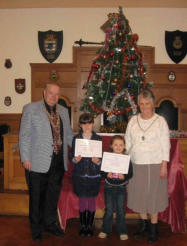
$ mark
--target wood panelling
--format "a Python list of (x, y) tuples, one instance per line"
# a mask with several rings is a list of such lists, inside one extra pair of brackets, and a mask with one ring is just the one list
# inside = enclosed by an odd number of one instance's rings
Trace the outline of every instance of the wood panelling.
[(12, 132), (17, 132), (19, 130), (20, 126), (20, 124), (21, 114), (0, 114), (0, 124), (8, 124), (10, 127), (11, 132), (14, 131)]
[(0, 214), (13, 215), (27, 215), (28, 217), (29, 207), (29, 195), (24, 192), (16, 192), (12, 193), (8, 192), (10, 193), (0, 193)]
[[(152, 64), (154, 65), (150, 66), (150, 72), (149, 79), (153, 81), (154, 83), (154, 88), (163, 86), (161, 87), (182, 88), (187, 88), (187, 65), (167, 64)], [(172, 71), (175, 73), (176, 77), (175, 81), (171, 82), (168, 79), (168, 75), (170, 71)]]
[[(150, 66), (150, 72), (149, 76), (147, 80), (153, 82), (153, 86), (152, 89), (155, 95), (156, 99), (156, 106), (159, 106), (161, 101), (165, 99), (169, 99), (170, 100), (177, 106), (178, 110), (178, 122), (179, 130), (187, 130), (187, 102), (186, 98), (187, 92), (187, 65), (173, 64), (154, 64)], [(170, 71), (174, 72), (176, 76), (176, 79), (172, 82), (168, 80), (168, 75)]]
[(4, 183), (4, 190), (27, 190), (27, 186), (25, 180), (25, 172), (23, 167), (21, 163), (19, 151), (18, 146), (18, 134), (7, 134), (5, 135), (4, 136)]

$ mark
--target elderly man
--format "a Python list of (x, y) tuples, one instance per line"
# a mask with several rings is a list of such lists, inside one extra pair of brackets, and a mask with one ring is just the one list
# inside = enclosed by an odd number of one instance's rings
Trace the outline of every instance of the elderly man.
[(64, 173), (67, 169), (67, 151), (68, 145), (71, 146), (73, 134), (70, 124), (68, 112), (66, 108), (58, 104), (60, 93), (60, 86), (56, 83), (48, 83), (44, 89), (43, 100), (26, 105), (24, 108), (21, 122), (19, 138), (19, 143), (21, 159), (24, 167), (29, 175), (29, 179), (28, 183), (29, 189), (29, 216), (32, 235), (33, 240), (39, 242), (42, 240), (42, 232), (46, 231), (57, 236), (62, 236), (63, 232), (57, 223), (57, 206), (62, 180)]

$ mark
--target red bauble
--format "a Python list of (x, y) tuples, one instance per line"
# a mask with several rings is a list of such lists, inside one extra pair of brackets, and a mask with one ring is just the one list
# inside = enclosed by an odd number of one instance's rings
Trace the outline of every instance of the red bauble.
[(96, 63), (97, 62), (93, 62), (92, 65), (93, 69), (95, 67)]
[(110, 52), (110, 56), (113, 57), (115, 53), (114, 52)]
[(105, 59), (106, 58), (106, 54), (101, 54), (100, 57)]
[(139, 35), (135, 33), (135, 34), (132, 35), (132, 40), (133, 42), (137, 42), (139, 38), (138, 36)]
[(132, 55), (131, 58), (131, 60), (135, 60), (135, 55)]
[(92, 65), (93, 68), (97, 68), (97, 70), (100, 66), (100, 65), (94, 62)]

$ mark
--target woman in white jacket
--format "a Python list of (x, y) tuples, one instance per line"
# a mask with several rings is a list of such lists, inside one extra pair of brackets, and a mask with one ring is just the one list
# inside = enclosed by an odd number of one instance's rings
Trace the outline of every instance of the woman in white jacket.
[[(134, 211), (140, 214), (141, 222), (140, 229), (134, 234), (135, 238), (141, 237), (148, 233), (148, 242), (152, 243), (158, 240), (158, 231), (157, 227), (158, 219), (158, 212), (164, 211), (168, 205), (167, 178), (167, 163), (169, 160), (170, 147), (169, 130), (167, 123), (163, 117), (155, 113), (154, 106), (154, 96), (151, 90), (145, 89), (140, 92), (138, 99), (138, 104), (140, 109), (140, 113), (132, 117), (127, 125), (126, 136), (126, 148), (128, 153), (130, 154), (133, 165), (134, 174), (133, 178), (129, 181), (128, 192), (128, 201), (127, 206)], [(151, 223), (148, 223), (148, 216), (150, 216)]]

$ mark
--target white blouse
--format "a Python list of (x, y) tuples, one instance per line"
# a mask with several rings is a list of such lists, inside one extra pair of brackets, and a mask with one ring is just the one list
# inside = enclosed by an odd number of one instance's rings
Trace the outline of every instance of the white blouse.
[(155, 113), (150, 119), (146, 120), (141, 118), (140, 114), (133, 116), (130, 120), (127, 126), (125, 138), (126, 142), (126, 149), (128, 154), (130, 154), (132, 162), (136, 164), (161, 164), (163, 160), (169, 161), (170, 145), (169, 129), (166, 120), (161, 116)]

